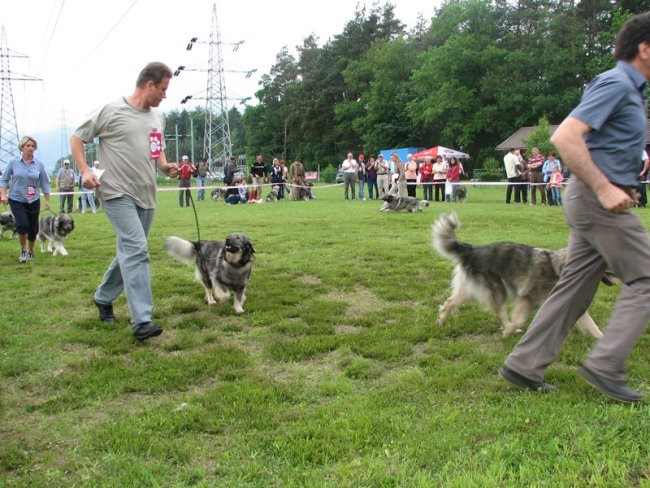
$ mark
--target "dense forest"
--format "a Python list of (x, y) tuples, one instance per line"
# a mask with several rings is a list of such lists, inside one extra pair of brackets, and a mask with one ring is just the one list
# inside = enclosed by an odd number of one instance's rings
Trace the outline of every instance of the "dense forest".
[[(650, 0), (517, 0), (446, 0), (429, 21), (422, 17), (410, 31), (394, 15), (394, 4), (373, 4), (372, 8), (357, 7), (354, 18), (348, 21), (342, 31), (321, 46), (312, 35), (296, 46), (296, 56), (287, 47), (277, 54), (275, 65), (261, 78), (256, 104), (247, 106), (243, 113), (231, 108), (229, 115), (233, 155), (247, 154), (249, 162), (260, 152), (267, 158), (302, 159), (308, 170), (338, 164), (348, 151), (371, 153), (385, 148), (441, 145), (469, 152), (475, 166), (487, 158), (502, 157), (494, 151), (499, 143), (522, 126), (534, 126), (541, 118), (558, 124), (576, 104), (585, 85), (599, 72), (616, 64), (612, 55), (615, 33), (630, 15), (650, 10)], [(190, 153), (189, 124), (192, 119), (195, 144), (203, 153), (204, 108), (167, 113), (169, 127), (181, 127), (180, 152)]]

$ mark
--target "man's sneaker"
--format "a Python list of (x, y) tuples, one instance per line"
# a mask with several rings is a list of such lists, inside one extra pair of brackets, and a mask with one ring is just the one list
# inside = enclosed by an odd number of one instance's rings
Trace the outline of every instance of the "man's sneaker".
[(33, 261), (35, 258), (33, 251), (28, 251), (27, 254), (26, 261)]
[(20, 264), (21, 263), (25, 263), (27, 260), (27, 251), (24, 249), (22, 249), (21, 253), (18, 260)]
[(142, 341), (147, 339), (153, 337), (160, 335), (163, 331), (162, 327), (152, 322), (145, 322), (147, 323), (138, 324), (134, 329), (133, 334), (136, 339)]
[(99, 317), (101, 321), (109, 323), (115, 323), (115, 317), (113, 311), (113, 304), (106, 304), (100, 303), (94, 300), (94, 302), (98, 309), (99, 313)]

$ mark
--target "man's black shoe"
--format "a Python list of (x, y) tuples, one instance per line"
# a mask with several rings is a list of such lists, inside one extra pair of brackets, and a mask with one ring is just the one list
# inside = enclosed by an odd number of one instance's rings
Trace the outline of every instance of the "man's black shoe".
[(135, 328), (133, 333), (134, 337), (138, 340), (143, 340), (160, 335), (163, 331), (162, 327), (152, 322), (148, 322), (146, 323), (138, 324)]
[(499, 370), (499, 375), (503, 378), (519, 388), (531, 390), (536, 392), (547, 393), (557, 391), (557, 388), (552, 385), (546, 383), (534, 381), (521, 375), (512, 369), (504, 365)]
[(642, 395), (630, 388), (624, 382), (608, 379), (596, 373), (584, 366), (579, 366), (577, 370), (582, 379), (592, 386), (611, 398), (623, 403), (636, 403), (642, 399)]
[(99, 311), (99, 317), (101, 321), (109, 323), (115, 323), (115, 317), (113, 311), (113, 304), (104, 304), (97, 302), (95, 299), (94, 302), (97, 307)]

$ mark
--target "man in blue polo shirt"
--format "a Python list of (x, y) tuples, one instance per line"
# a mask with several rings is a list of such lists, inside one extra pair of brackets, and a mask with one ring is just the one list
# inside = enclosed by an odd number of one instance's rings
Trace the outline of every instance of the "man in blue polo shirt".
[(603, 338), (598, 341), (577, 373), (589, 384), (615, 400), (626, 403), (638, 402), (642, 395), (627, 386), (626, 357), (645, 330), (650, 319), (650, 236), (636, 215), (629, 210), (635, 204), (638, 175), (642, 169), (639, 157), (646, 143), (647, 119), (643, 94), (650, 75), (650, 12), (629, 19), (617, 36), (615, 48), (616, 67), (599, 75), (585, 89), (580, 103), (561, 124), (550, 139), (573, 174), (566, 192), (563, 207), (570, 230), (567, 262), (563, 274), (524, 335), (498, 372), (502, 377), (520, 388), (544, 392), (554, 391), (556, 387), (542, 382), (548, 366), (557, 359), (563, 342), (576, 321), (588, 308), (606, 269), (610, 269), (622, 282), (621, 292)]

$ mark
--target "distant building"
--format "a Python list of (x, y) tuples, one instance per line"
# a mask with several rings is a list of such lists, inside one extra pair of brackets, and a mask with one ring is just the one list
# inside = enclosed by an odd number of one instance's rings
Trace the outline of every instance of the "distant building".
[[(508, 151), (512, 147), (519, 149), (526, 149), (524, 141), (535, 128), (535, 126), (530, 127), (522, 127), (497, 146), (495, 150), (504, 151)], [(650, 118), (648, 121), (648, 129), (646, 141), (646, 145), (650, 144)], [(559, 125), (549, 125), (549, 131), (551, 135), (554, 133), (558, 126)]]

